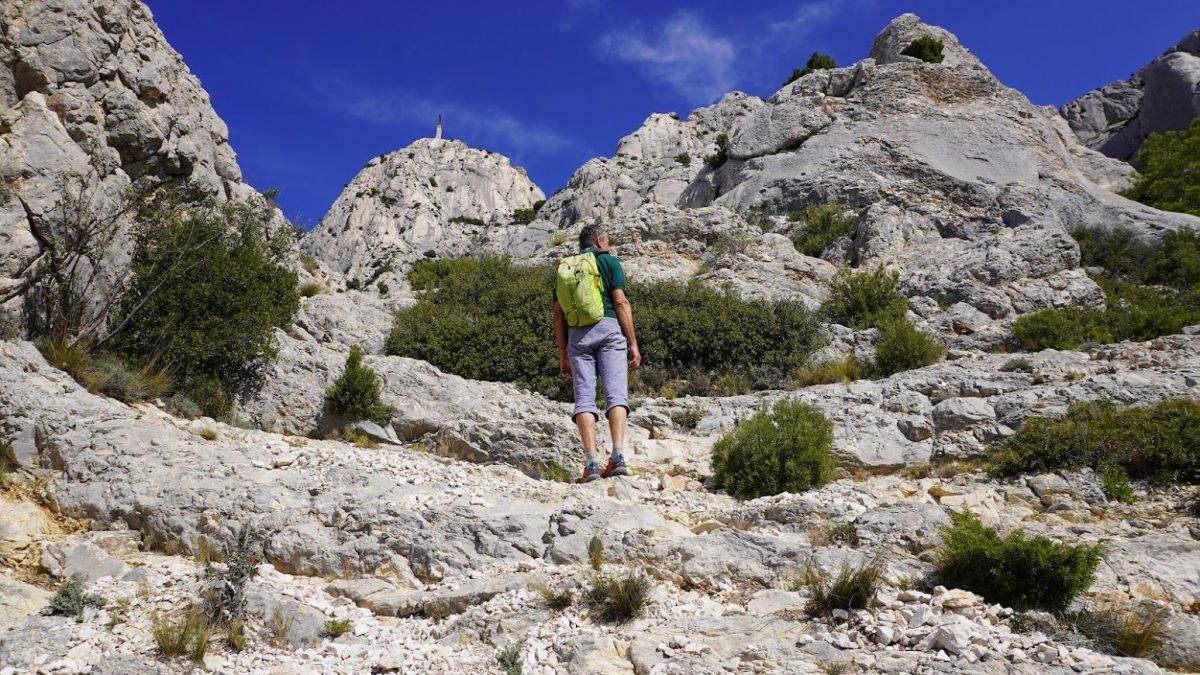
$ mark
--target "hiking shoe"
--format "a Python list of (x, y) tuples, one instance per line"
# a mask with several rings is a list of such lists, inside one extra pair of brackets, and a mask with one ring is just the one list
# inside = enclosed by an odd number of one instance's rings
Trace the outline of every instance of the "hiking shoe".
[(604, 478), (623, 476), (629, 475), (622, 455), (616, 455), (610, 459), (605, 469), (601, 475)]
[(589, 462), (585, 468), (582, 476), (578, 479), (577, 483), (588, 483), (599, 479), (602, 477), (600, 473), (598, 464), (594, 462)]

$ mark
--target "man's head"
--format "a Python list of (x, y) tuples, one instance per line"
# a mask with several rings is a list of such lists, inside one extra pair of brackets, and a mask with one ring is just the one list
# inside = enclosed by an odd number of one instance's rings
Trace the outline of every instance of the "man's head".
[(600, 250), (607, 250), (608, 246), (608, 234), (600, 224), (590, 224), (583, 227), (579, 235), (579, 247), (581, 251), (591, 247), (594, 247)]

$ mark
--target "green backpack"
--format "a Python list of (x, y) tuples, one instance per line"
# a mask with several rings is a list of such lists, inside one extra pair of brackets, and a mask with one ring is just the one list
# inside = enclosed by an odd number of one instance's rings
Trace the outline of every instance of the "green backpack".
[(565, 314), (569, 326), (576, 327), (588, 326), (599, 322), (604, 316), (603, 291), (603, 282), (597, 263), (595, 254), (590, 252), (564, 258), (558, 265), (556, 283), (556, 297)]

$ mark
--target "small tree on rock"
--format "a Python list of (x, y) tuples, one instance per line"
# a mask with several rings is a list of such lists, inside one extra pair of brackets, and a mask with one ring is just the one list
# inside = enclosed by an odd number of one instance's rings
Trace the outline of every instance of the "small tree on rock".
[(1122, 195), (1161, 210), (1174, 211), (1200, 216), (1200, 118), (1195, 118), (1186, 130), (1155, 133), (1148, 137), (1138, 157), (1142, 172), (1133, 186)]
[(944, 46), (942, 40), (928, 36), (923, 36), (910, 43), (901, 53), (902, 55), (911, 56), (919, 59), (928, 63), (941, 63), (944, 57), (943, 50)]
[(358, 346), (353, 346), (350, 351), (343, 372), (325, 392), (325, 406), (327, 412), (341, 416), (351, 421), (368, 420), (381, 424), (385, 423), (395, 414), (395, 408), (382, 403), (380, 396), (380, 381), (374, 370), (362, 363), (364, 351)]
[(822, 54), (814, 51), (803, 69), (794, 69), (791, 75), (782, 85), (785, 86), (800, 78), (817, 70), (826, 69), (831, 69), (837, 67), (835, 60), (830, 56), (826, 54)]

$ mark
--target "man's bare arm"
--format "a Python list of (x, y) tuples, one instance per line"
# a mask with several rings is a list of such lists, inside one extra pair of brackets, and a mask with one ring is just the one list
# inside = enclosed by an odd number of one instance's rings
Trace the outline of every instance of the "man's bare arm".
[(570, 378), (571, 374), (570, 363), (567, 354), (567, 339), (566, 316), (557, 300), (553, 305), (552, 315), (556, 344), (559, 352), (560, 360), (560, 373)]
[(614, 307), (620, 327), (628, 343), (630, 366), (631, 370), (637, 370), (641, 364), (641, 358), (635, 331), (631, 305), (624, 291), (620, 289), (615, 289), (611, 292)]

